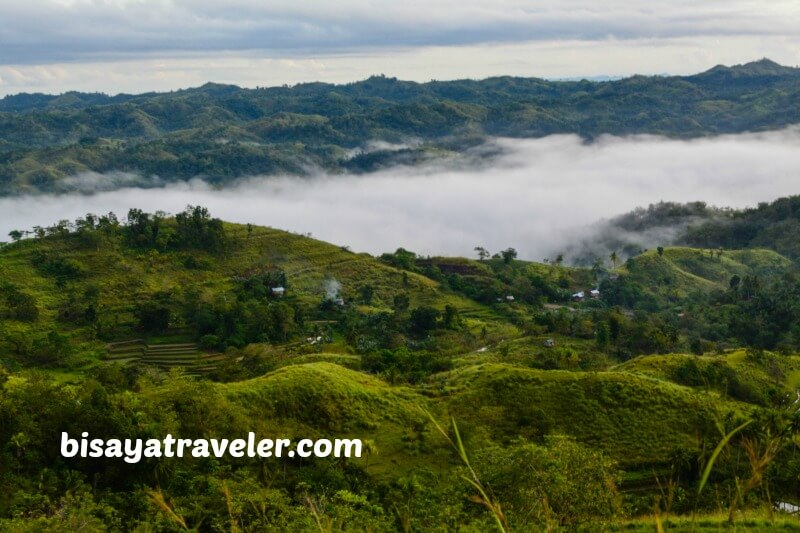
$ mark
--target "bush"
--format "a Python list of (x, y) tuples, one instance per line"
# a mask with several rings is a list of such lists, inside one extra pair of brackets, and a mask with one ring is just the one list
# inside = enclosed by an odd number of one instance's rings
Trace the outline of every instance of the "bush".
[(7, 283), (2, 286), (2, 295), (8, 309), (7, 316), (12, 319), (31, 322), (38, 319), (39, 313), (36, 299), (32, 296), (21, 291), (12, 284)]
[(220, 338), (216, 335), (209, 334), (201, 337), (199, 342), (202, 349), (212, 349), (217, 348), (220, 344)]

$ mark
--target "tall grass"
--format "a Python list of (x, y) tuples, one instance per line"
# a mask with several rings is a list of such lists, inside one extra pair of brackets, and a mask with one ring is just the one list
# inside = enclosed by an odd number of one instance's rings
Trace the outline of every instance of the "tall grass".
[(457, 453), (461, 461), (467, 469), (468, 475), (461, 476), (465, 481), (475, 489), (477, 493), (474, 500), (488, 509), (494, 519), (495, 524), (500, 531), (505, 533), (510, 531), (510, 527), (499, 502), (491, 495), (489, 490), (482, 482), (471, 464), (462, 440), (454, 417), (451, 417), (451, 422), (454, 440), (448, 433), (436, 420), (429, 412), (422, 408), (420, 408), (423, 412), (431, 421), (439, 432), (450, 444)]

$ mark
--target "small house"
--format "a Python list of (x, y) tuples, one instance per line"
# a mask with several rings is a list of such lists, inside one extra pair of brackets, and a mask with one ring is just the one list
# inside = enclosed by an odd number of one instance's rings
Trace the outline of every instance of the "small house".
[(600, 291), (597, 289), (592, 289), (590, 292), (590, 297), (593, 299), (598, 299), (600, 296)]
[(285, 288), (281, 286), (277, 286), (279, 287), (273, 287), (271, 290), (272, 294), (275, 296), (281, 297), (285, 295)]
[(544, 347), (549, 348), (553, 348), (555, 347), (555, 343), (554, 339), (550, 338), (547, 338), (543, 343)]
[(579, 302), (584, 300), (585, 296), (585, 292), (584, 291), (580, 291), (573, 294), (572, 295), (572, 299)]
[(513, 302), (515, 299), (516, 298), (512, 295), (508, 295), (504, 298), (509, 302)]

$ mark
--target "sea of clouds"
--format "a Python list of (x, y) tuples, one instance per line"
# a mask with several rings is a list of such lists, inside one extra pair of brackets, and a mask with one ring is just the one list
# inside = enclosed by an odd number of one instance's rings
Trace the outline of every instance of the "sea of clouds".
[(365, 175), (319, 175), (312, 177), (250, 177), (218, 190), (201, 180), (165, 185), (157, 178), (145, 178), (119, 173), (72, 176), (69, 185), (83, 192), (58, 195), (35, 195), (0, 199), (0, 235), (86, 214), (113, 211), (122, 218), (130, 207), (176, 213), (188, 204), (208, 206), (213, 215), (230, 221), (270, 226), (313, 235), (317, 238), (375, 254), (403, 247), (425, 255), (473, 255), (473, 247), (483, 246), (492, 251), (514, 246), (523, 258), (538, 260), (555, 256), (577, 240), (589, 238), (604, 227), (602, 220), (657, 201), (703, 201), (720, 206), (742, 207), (800, 192), (800, 128), (776, 132), (731, 135), (691, 140), (674, 140), (651, 136), (618, 137), (606, 136), (589, 143), (573, 135), (559, 135), (536, 139), (495, 139), (470, 156), (413, 167), (396, 167)]

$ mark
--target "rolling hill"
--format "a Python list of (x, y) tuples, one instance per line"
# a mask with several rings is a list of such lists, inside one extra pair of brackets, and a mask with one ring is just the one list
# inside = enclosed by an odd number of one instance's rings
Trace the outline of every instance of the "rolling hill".
[[(567, 528), (641, 529), (649, 525), (655, 506), (681, 528), (698, 509), (697, 530), (719, 526), (736, 487), (757, 475), (769, 480), (769, 497), (754, 489), (745, 504), (752, 517), (735, 523), (755, 530), (793, 521), (769, 515), (762, 502), (791, 501), (796, 488), (794, 400), (800, 383), (800, 366), (794, 334), (799, 320), (792, 261), (773, 251), (672, 247), (641, 253), (622, 264), (577, 268), (517, 260), (512, 250), (481, 259), (422, 257), (403, 249), (377, 257), (277, 229), (226, 223), (193, 206), (172, 217), (132, 210), (122, 222), (109, 215), (53, 225), (0, 249), (0, 529), (66, 528), (74, 519), (98, 529), (201, 527), (208, 519), (221, 528), (314, 530), (317, 517), (344, 530), (437, 529), (450, 522), (485, 531), (492, 521), (478, 487), (488, 487), (515, 528), (534, 531), (555, 520)], [(272, 460), (147, 458), (133, 465), (108, 457), (95, 460), (62, 458), (53, 435), (82, 433), (106, 437), (238, 437), (252, 431), (265, 438), (361, 438), (366, 453), (360, 458), (284, 458)], [(698, 496), (704, 470), (721, 438), (738, 427), (708, 476), (707, 490)], [(764, 469), (750, 462), (755, 446), (769, 452)], [(665, 485), (675, 494), (668, 508), (661, 498)], [(775, 341), (776, 349), (765, 351), (764, 340)], [(600, 282), (600, 295), (586, 296)]]
[(61, 95), (21, 94), (0, 99), (0, 195), (86, 190), (87, 184), (73, 177), (88, 173), (109, 173), (91, 187), (107, 190), (126, 185), (156, 186), (166, 182), (186, 180), (200, 176), (215, 184), (258, 174), (307, 174), (311, 168), (336, 172), (364, 172), (395, 164), (413, 164), (442, 156), (462, 154), (491, 136), (536, 137), (567, 132), (589, 139), (602, 135), (653, 134), (686, 137), (778, 129), (799, 123), (800, 71), (765, 60), (729, 67), (720, 66), (695, 76), (648, 77), (638, 76), (609, 82), (567, 81), (504, 77), (481, 80), (434, 81), (422, 84), (378, 76), (346, 85), (311, 83), (288, 87), (249, 89), (209, 83), (201, 87), (167, 93), (110, 96), (99, 94), (68, 93)]

